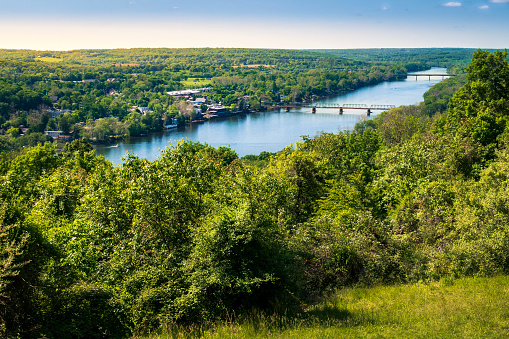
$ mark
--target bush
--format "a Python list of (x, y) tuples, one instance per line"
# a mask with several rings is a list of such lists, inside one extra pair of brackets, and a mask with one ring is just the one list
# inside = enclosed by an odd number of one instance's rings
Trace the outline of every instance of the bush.
[(113, 296), (113, 291), (109, 288), (98, 285), (79, 283), (61, 291), (57, 291), (47, 296), (44, 312), (45, 318), (45, 324), (39, 335), (55, 338), (124, 338), (129, 334), (129, 329), (125, 321), (125, 316), (123, 308)]

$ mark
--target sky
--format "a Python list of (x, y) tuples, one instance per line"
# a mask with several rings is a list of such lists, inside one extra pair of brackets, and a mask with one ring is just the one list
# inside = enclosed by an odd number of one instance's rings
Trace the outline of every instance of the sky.
[(309, 49), (453, 47), (502, 49), (509, 47), (509, 0), (334, 0), (100, 0), (0, 0), (0, 48), (15, 49), (54, 50), (128, 48), (143, 47), (219, 47)]

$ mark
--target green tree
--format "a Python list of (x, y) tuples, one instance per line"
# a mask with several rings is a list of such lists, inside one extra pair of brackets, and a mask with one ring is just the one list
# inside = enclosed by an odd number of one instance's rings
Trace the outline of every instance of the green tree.
[(7, 134), (11, 136), (13, 138), (17, 137), (18, 133), (19, 133), (19, 129), (14, 127), (12, 127), (7, 130)]
[(498, 136), (505, 130), (509, 113), (509, 66), (507, 62), (507, 51), (497, 51), (493, 53), (479, 50), (472, 56), (472, 63), (467, 68), (467, 76), (468, 82), (455, 93), (449, 104), (449, 112), (445, 118), (439, 122), (439, 125), (467, 136), (478, 142), (483, 146), (496, 145)]
[(62, 117), (60, 117), (58, 124), (58, 126), (60, 129), (64, 134), (68, 134), (70, 130), (69, 116), (68, 118), (68, 116), (64, 114)]
[(28, 263), (19, 260), (22, 258), (24, 247), (27, 241), (28, 235), (27, 233), (18, 237), (14, 237), (16, 225), (6, 225), (3, 220), (0, 223), (0, 301), (2, 305), (0, 308), (0, 335), (7, 336), (9, 330), (14, 330), (8, 327), (14, 325), (11, 323), (9, 324), (5, 321), (11, 321), (16, 318), (16, 314), (11, 313), (16, 309), (13, 305), (17, 301), (12, 299), (18, 297), (7, 288), (9, 284), (13, 282), (13, 278), (19, 275), (20, 269)]
[(142, 115), (138, 112), (135, 111), (128, 114), (125, 119), (124, 122), (127, 128), (128, 132), (130, 136), (137, 136), (144, 132), (146, 129), (146, 125), (141, 121)]

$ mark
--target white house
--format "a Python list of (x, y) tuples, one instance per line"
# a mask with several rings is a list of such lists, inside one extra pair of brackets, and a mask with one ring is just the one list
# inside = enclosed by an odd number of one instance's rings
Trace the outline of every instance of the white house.
[(45, 134), (51, 136), (53, 138), (57, 138), (62, 134), (64, 133), (61, 131), (44, 131)]

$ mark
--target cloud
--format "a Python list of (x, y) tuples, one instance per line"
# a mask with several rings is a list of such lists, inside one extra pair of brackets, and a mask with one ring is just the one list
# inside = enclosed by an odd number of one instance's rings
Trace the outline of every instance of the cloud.
[(490, 3), (509, 3), (509, 0), (489, 0)]
[(484, 10), (489, 9), (489, 6), (487, 5), (482, 5), (484, 6), (479, 6), (478, 9)]
[(389, 9), (387, 8), (389, 7), (385, 6), (381, 8), (382, 11), (386, 11)]
[[(458, 2), (450, 2), (446, 3), (443, 3), (442, 6), (447, 7), (461, 7), (462, 5), (462, 3)], [(502, 0), (492, 0), (495, 1), (504, 1)]]

